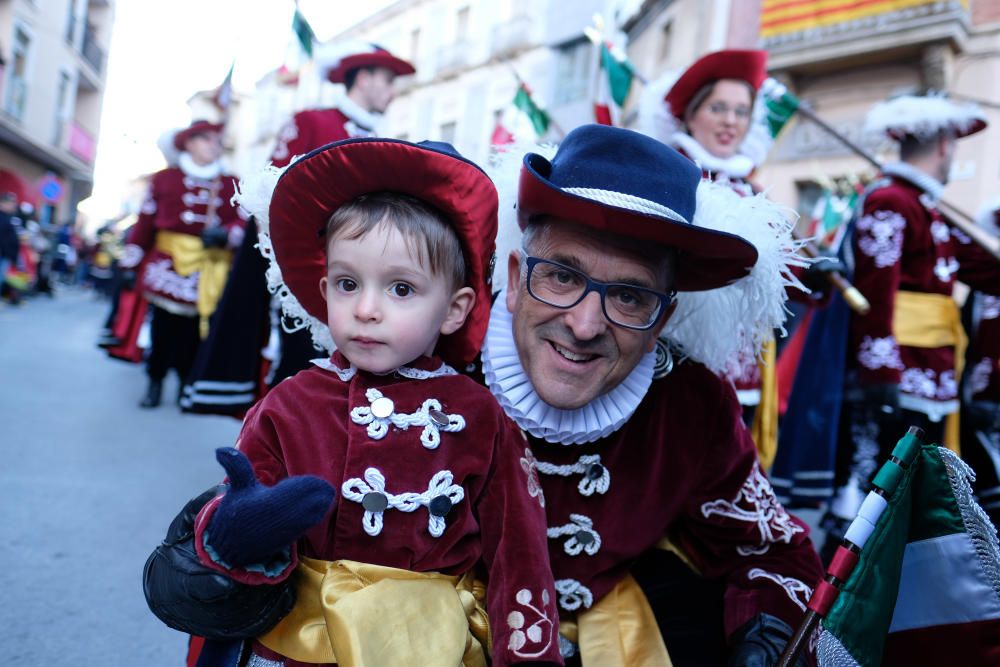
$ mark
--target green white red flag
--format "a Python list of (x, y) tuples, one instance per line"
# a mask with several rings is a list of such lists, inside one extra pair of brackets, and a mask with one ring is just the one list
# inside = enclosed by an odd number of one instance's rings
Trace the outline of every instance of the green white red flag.
[(525, 83), (520, 82), (511, 104), (503, 111), (498, 119), (491, 138), (491, 144), (495, 147), (501, 147), (517, 140), (537, 140), (544, 136), (550, 126), (551, 120), (547, 112), (533, 98), (530, 90)]
[[(946, 448), (915, 443), (906, 436), (893, 452), (894, 460), (882, 467), (872, 484), (887, 491), (884, 498), (872, 492), (844, 539), (860, 547), (856, 563), (826, 614), (818, 637), (817, 656), (820, 667), (895, 667), (919, 665), (1000, 665), (1000, 549), (995, 528), (973, 498), (970, 483), (975, 474), (960, 458)], [(808, 606), (813, 610), (830, 586), (822, 583)], [(827, 572), (837, 569), (836, 557)]]
[(600, 124), (614, 125), (615, 116), (620, 118), (620, 111), (628, 97), (635, 74), (634, 68), (622, 50), (606, 41), (600, 43), (600, 63), (601, 75), (599, 76), (594, 106), (595, 121)]

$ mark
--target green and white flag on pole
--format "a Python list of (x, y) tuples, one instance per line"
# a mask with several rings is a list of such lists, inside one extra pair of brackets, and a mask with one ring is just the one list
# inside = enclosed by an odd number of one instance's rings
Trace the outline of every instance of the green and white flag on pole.
[(872, 492), (845, 538), (861, 548), (858, 561), (822, 622), (817, 651), (819, 667), (896, 667), (920, 665), (1000, 665), (1000, 549), (995, 528), (973, 498), (970, 483), (975, 474), (958, 456), (944, 448), (903, 439), (892, 454), (904, 464), (886, 463), (872, 484), (888, 491), (884, 499)]
[(314, 32), (309, 23), (301, 12), (296, 3), (292, 24), (292, 29), (303, 52), (308, 58), (312, 58), (314, 46), (316, 39)]
[(790, 122), (801, 102), (782, 84), (769, 76), (762, 84), (757, 94), (750, 128), (741, 147), (741, 152), (751, 158), (755, 164), (760, 164), (765, 160), (770, 149), (781, 130)]
[(533, 98), (530, 90), (524, 82), (519, 81), (518, 88), (510, 105), (502, 111), (497, 121), (491, 139), (491, 144), (495, 147), (501, 147), (519, 140), (535, 141), (544, 136), (548, 130), (552, 120), (546, 112)]

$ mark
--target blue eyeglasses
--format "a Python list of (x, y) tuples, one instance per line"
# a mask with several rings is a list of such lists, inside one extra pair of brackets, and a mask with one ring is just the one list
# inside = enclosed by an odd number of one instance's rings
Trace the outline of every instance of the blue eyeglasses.
[(612, 324), (634, 330), (648, 330), (654, 326), (662, 313), (674, 301), (675, 291), (667, 294), (642, 287), (623, 283), (607, 283), (595, 280), (578, 270), (554, 261), (530, 256), (525, 256), (528, 294), (538, 301), (560, 309), (568, 309), (577, 305), (592, 291), (600, 294), (603, 313)]

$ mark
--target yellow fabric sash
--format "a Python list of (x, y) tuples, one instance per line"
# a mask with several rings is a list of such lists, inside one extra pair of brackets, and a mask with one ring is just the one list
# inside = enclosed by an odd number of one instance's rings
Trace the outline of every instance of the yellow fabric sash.
[[(955, 357), (955, 378), (957, 383), (962, 375), (965, 353), (968, 341), (961, 323), (959, 307), (951, 296), (907, 291), (900, 291), (896, 293), (893, 317), (893, 332), (898, 344), (921, 348), (954, 347)], [(944, 445), (959, 455), (959, 410), (946, 417)]]
[(751, 434), (757, 449), (759, 461), (764, 471), (769, 471), (776, 457), (778, 424), (779, 401), (776, 372), (776, 342), (772, 339), (766, 343), (762, 350), (763, 358), (759, 365), (761, 380), (760, 401), (756, 409), (751, 429)]
[(335, 663), (340, 667), (380, 667), (386, 665), (420, 665), (424, 667), (486, 667), (486, 652), (491, 646), (492, 639), (484, 606), (485, 588), (469, 574), (460, 577), (431, 572), (423, 573), (347, 560), (327, 561), (302, 557), (293, 575), (297, 593), (296, 603), (291, 612), (273, 629), (258, 639), (264, 646), (289, 658), (306, 663)]
[(161, 230), (156, 233), (156, 249), (171, 256), (174, 269), (181, 276), (188, 276), (199, 271), (197, 303), (197, 310), (200, 317), (199, 332), (203, 339), (208, 336), (209, 319), (221, 298), (232, 260), (232, 251), (226, 248), (205, 248), (200, 237), (181, 233)]
[(631, 575), (627, 575), (615, 587), (588, 610), (560, 619), (560, 634), (579, 645), (582, 667), (673, 667), (654, 616), (646, 598), (638, 584)]

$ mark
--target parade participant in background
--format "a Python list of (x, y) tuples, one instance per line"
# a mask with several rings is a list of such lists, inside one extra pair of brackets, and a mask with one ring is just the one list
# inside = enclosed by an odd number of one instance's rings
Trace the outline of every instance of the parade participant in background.
[[(7, 289), (7, 278), (8, 270), (16, 264), (20, 250), (20, 242), (17, 231), (14, 225), (13, 218), (17, 211), (17, 195), (13, 192), (2, 192), (0, 196), (0, 289)], [(16, 294), (13, 287), (9, 287), (12, 294), (11, 301), (16, 303)]]
[[(744, 197), (702, 180), (693, 163), (659, 142), (629, 130), (591, 125), (570, 132), (551, 161), (539, 154), (527, 154), (518, 176), (501, 177), (501, 211), (518, 218), (525, 231), (522, 248), (502, 263), (509, 278), (493, 280), (506, 290), (495, 299), (481, 359), (485, 380), (507, 414), (527, 433), (536, 458), (526, 451), (523, 465), (544, 492), (549, 549), (564, 631), (563, 654), (583, 665), (750, 665), (773, 664), (804, 611), (810, 584), (822, 575), (806, 526), (780, 507), (759, 464), (732, 386), (716, 375), (733, 358), (760, 344), (781, 321), (793, 249), (788, 221), (762, 197)], [(223, 634), (235, 626), (269, 623), (282, 590), (272, 592), (267, 605), (253, 588), (201, 578), (199, 587), (179, 537), (154, 554), (160, 567), (147, 572), (146, 584), (181, 609), (199, 609), (190, 599), (217, 599), (218, 613), (204, 619), (203, 633)], [(671, 568), (647, 566), (640, 591), (632, 573), (666, 536), (683, 549), (693, 566), (717, 585), (711, 590), (723, 611), (712, 625), (691, 625), (688, 611), (707, 600), (679, 595)], [(183, 535), (206, 496), (193, 500), (176, 521), (171, 534)], [(748, 333), (743, 339), (731, 335), (739, 324)], [(652, 616), (672, 604), (673, 616)], [(528, 618), (517, 615), (505, 620), (516, 626)]]
[(948, 226), (936, 207), (947, 182), (958, 140), (984, 130), (987, 122), (975, 106), (956, 104), (942, 97), (904, 95), (879, 104), (868, 113), (867, 130), (883, 133), (899, 145), (900, 161), (884, 166), (881, 177), (868, 188), (853, 228), (852, 249), (855, 284), (872, 304), (868, 315), (852, 314), (846, 363), (845, 402), (839, 427), (835, 495), (824, 523), (829, 530), (826, 546), (833, 549), (859, 508), (878, 463), (887, 459), (900, 434), (913, 425), (925, 430), (927, 442), (941, 442), (958, 451), (958, 386), (967, 342), (952, 293), (956, 279), (988, 294), (1000, 294), (1000, 264), (962, 233)]
[[(269, 169), (264, 185), (245, 185), (241, 202), (258, 220), (261, 241), (281, 273), (284, 308), (336, 353), (275, 387), (248, 413), (236, 449), (220, 449), (217, 456), (229, 475), (230, 490), (200, 511), (195, 539), (204, 564), (242, 582), (272, 585), (285, 579), (296, 565), (287, 547), (297, 539), (298, 605), (274, 629), (253, 643), (253, 656), (283, 664), (418, 665), (483, 665), (489, 653), (492, 665), (560, 663), (555, 590), (547, 556), (544, 505), (524, 436), (483, 386), (453, 370), (444, 360), (463, 367), (477, 357), (488, 323), (497, 208), (497, 192), (485, 173), (444, 143), (413, 144), (372, 138), (336, 142), (293, 163), (285, 172)], [(302, 630), (322, 623), (324, 614), (338, 617), (318, 643), (304, 640)], [(476, 593), (474, 577), (480, 564), (488, 580), (485, 596)], [(344, 575), (359, 592), (336, 591), (332, 580)], [(341, 492), (340, 502), (328, 515), (334, 487)], [(484, 602), (490, 618), (488, 628), (481, 623)]]
[[(228, 293), (223, 296), (211, 337), (206, 342), (195, 365), (182, 405), (186, 411), (242, 415), (266, 389), (263, 385), (271, 386), (307, 367), (311, 359), (321, 355), (299, 324), (285, 318), (279, 323), (280, 313), (273, 307), (264, 276), (267, 266), (255, 248), (257, 238), (255, 224), (251, 222), (246, 239), (233, 267)], [(320, 75), (326, 81), (345, 86), (334, 107), (299, 111), (279, 133), (270, 161), (277, 166), (286, 166), (290, 160), (331, 142), (376, 134), (378, 120), (393, 98), (393, 81), (396, 76), (413, 74), (413, 66), (371, 43), (343, 42), (319, 47), (314, 58)], [(266, 347), (276, 355), (266, 381), (262, 381), (262, 350)], [(268, 346), (268, 338), (276, 335), (278, 339)]]
[[(970, 335), (970, 342), (966, 368), (961, 387), (961, 455), (976, 471), (974, 489), (984, 510), (988, 513), (995, 526), (1000, 525), (1000, 296), (973, 292), (968, 295), (964, 309)], [(995, 235), (1000, 235), (1000, 200), (985, 205), (977, 217), (978, 224)]]
[(151, 307), (151, 346), (147, 358), (148, 389), (140, 405), (153, 408), (160, 404), (163, 380), (171, 368), (176, 370), (182, 384), (191, 368), (200, 340), (208, 333), (208, 321), (221, 294), (231, 260), (231, 250), (242, 242), (245, 222), (241, 213), (230, 201), (235, 191), (234, 177), (224, 172), (221, 162), (221, 125), (199, 120), (174, 135), (173, 144), (180, 153), (177, 167), (169, 167), (153, 175), (138, 220), (129, 231), (120, 263), (126, 269), (141, 267), (136, 283)]
[[(726, 185), (744, 197), (759, 193), (760, 189), (751, 179), (753, 172), (765, 158), (773, 141), (761, 116), (766, 113), (766, 105), (757, 102), (757, 92), (766, 78), (767, 52), (762, 50), (724, 50), (710, 53), (699, 59), (678, 77), (668, 74), (645, 88), (640, 108), (643, 131), (675, 148), (702, 168), (703, 178)], [(769, 469), (776, 452), (778, 402), (775, 376), (776, 346), (770, 343), (760, 364), (754, 359), (745, 360), (728, 375), (736, 385), (746, 424), (753, 425), (753, 433), (764, 469)], [(827, 295), (824, 273), (842, 268), (837, 262), (823, 261), (794, 272), (808, 289), (792, 288), (791, 299), (811, 305), (821, 303)]]

